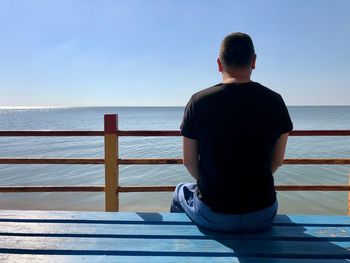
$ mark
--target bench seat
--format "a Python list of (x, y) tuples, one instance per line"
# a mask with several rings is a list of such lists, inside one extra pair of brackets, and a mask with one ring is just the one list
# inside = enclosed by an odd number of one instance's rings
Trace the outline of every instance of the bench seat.
[(338, 262), (350, 262), (350, 217), (331, 215), (278, 215), (271, 230), (252, 234), (225, 234), (212, 232), (199, 228), (184, 214), (157, 213), (117, 212), (75, 212), (2, 210), (0, 214), (0, 262), (177, 262), (252, 262), (263, 263), (267, 262), (294, 263), (325, 262), (329, 263)]

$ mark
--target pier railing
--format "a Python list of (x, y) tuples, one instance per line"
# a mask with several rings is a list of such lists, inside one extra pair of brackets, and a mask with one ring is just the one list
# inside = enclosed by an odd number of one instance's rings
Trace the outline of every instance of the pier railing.
[[(119, 158), (119, 147), (118, 138), (124, 136), (181, 136), (179, 131), (146, 131), (142, 130), (134, 131), (124, 131), (118, 129), (118, 115), (114, 114), (108, 114), (104, 116), (104, 131), (0, 131), (0, 137), (11, 137), (64, 136), (104, 136), (104, 159), (87, 158), (0, 158), (0, 164), (97, 164), (105, 166), (105, 185), (60, 186), (0, 186), (0, 193), (19, 192), (105, 192), (105, 211), (119, 211), (119, 194), (129, 192), (165, 192), (174, 190), (175, 186), (160, 185), (154, 186), (123, 186), (119, 185), (119, 165), (137, 165), (182, 164), (182, 159), (176, 158), (131, 159), (127, 159)], [(348, 191), (348, 212), (350, 215), (350, 185), (275, 185), (276, 191)], [(317, 165), (321, 164), (334, 165), (350, 165), (350, 158), (294, 158), (284, 160), (284, 164), (294, 164), (305, 165), (310, 164)], [(350, 130), (298, 130), (290, 132), (290, 136), (350, 136)]]

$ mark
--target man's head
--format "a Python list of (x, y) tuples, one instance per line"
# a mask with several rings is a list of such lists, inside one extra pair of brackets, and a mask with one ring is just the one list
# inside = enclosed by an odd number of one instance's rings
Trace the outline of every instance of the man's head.
[(219, 71), (228, 73), (236, 71), (248, 70), (250, 71), (255, 68), (255, 63), (256, 57), (254, 47), (252, 40), (250, 36), (244, 33), (237, 32), (229, 35), (225, 37), (221, 44), (219, 57), (218, 59)]

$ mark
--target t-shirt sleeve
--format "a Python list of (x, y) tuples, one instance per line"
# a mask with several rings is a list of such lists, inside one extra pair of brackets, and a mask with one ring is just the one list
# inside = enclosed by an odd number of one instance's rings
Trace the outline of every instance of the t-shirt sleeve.
[(187, 104), (187, 105), (185, 109), (182, 123), (180, 127), (181, 133), (182, 136), (192, 139), (197, 139), (197, 132), (195, 123), (196, 119), (195, 107), (193, 99), (193, 95)]
[(289, 132), (293, 130), (293, 124), (290, 117), (287, 107), (282, 97), (280, 96), (279, 95), (280, 100), (279, 107), (280, 115), (279, 113), (280, 118), (279, 119), (279, 124), (280, 133), (283, 134)]

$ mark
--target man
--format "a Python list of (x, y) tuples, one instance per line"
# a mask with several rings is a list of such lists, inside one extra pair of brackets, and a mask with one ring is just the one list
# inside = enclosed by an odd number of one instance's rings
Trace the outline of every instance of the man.
[(273, 174), (283, 162), (288, 135), (293, 127), (287, 108), (281, 96), (277, 93), (250, 79), (252, 71), (255, 67), (256, 57), (252, 40), (246, 33), (234, 33), (229, 35), (222, 41), (219, 56), (217, 60), (219, 70), (222, 74), (222, 83), (201, 91), (192, 96), (185, 109), (181, 130), (183, 137), (183, 158), (184, 164), (197, 183), (180, 183), (175, 190), (171, 207), (171, 212), (184, 212), (197, 224), (208, 229), (227, 232), (256, 231), (270, 227), (277, 211), (277, 203), (274, 185)]

